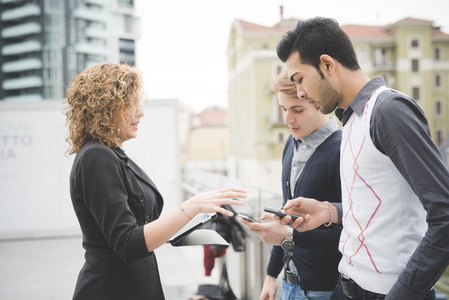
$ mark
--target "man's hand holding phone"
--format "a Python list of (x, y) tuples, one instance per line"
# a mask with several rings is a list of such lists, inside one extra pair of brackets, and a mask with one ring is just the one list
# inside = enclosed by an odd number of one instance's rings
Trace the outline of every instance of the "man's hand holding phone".
[[(334, 205), (330, 205), (326, 202), (320, 201), (310, 198), (299, 197), (295, 199), (288, 200), (283, 209), (285, 213), (304, 216), (304, 220), (298, 221), (298, 219), (290, 224), (291, 227), (294, 228), (300, 232), (302, 232), (314, 229), (322, 225), (331, 222), (330, 218), (333, 217), (332, 222), (337, 223), (338, 218), (338, 214)], [(279, 221), (283, 224), (288, 224), (289, 220), (288, 221), (287, 217)], [(331, 217), (330, 211), (330, 208), (333, 209), (333, 212)]]
[(293, 228), (300, 232), (306, 231), (302, 229), (301, 224), (304, 224), (305, 221), (310, 219), (310, 214), (305, 217), (301, 215), (295, 215), (290, 213), (284, 212), (283, 211), (265, 207), (264, 210), (266, 213), (270, 213), (275, 215), (275, 218), (280, 221), (278, 222), (282, 225), (288, 225)]
[(265, 244), (270, 245), (280, 245), (284, 239), (286, 235), (287, 231), (286, 226), (280, 224), (278, 220), (276, 220), (273, 214), (264, 213), (259, 220), (269, 220), (269, 222), (258, 222), (257, 220), (253, 221), (249, 221), (245, 218), (241, 216), (241, 222), (247, 226), (250, 231), (258, 235)]
[(299, 217), (300, 218), (304, 219), (304, 217), (290, 214), (288, 214), (279, 210), (274, 209), (265, 207), (264, 210), (265, 212), (274, 214), (275, 215), (279, 217), (279, 219), (283, 219), (283, 218), (288, 216), (291, 219), (286, 219), (286, 221), (289, 220), (292, 222), (296, 221)]

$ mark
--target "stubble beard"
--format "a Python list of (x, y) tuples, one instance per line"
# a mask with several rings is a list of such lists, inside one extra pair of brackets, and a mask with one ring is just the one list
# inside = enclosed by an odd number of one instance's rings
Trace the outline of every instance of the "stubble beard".
[(340, 97), (340, 96), (327, 79), (322, 79), (319, 87), (320, 93), (321, 102), (319, 105), (315, 104), (315, 106), (319, 109), (322, 114), (328, 114), (334, 111), (337, 107), (338, 101)]

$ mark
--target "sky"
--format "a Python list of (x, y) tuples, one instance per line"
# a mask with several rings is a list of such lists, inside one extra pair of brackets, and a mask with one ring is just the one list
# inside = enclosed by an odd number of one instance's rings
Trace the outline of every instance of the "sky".
[(239, 19), (265, 26), (273, 26), (280, 21), (280, 6), (284, 7), (284, 18), (304, 19), (316, 16), (334, 17), (341, 25), (355, 24), (362, 25), (384, 25), (391, 24), (401, 19), (409, 17), (434, 21), (434, 26), (440, 26), (443, 31), (449, 34), (449, 0), (307, 0), (139, 0), (135, 0), (136, 16), (140, 18), (140, 37), (136, 44), (137, 67), (143, 72), (148, 99), (177, 99), (197, 112), (214, 105), (226, 108), (228, 83), (226, 51), (232, 22)]

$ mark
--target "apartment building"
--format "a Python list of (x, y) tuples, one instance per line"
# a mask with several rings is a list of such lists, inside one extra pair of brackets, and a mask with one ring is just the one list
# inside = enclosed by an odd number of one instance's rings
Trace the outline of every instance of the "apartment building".
[(210, 106), (198, 113), (194, 113), (186, 107), (181, 108), (179, 118), (181, 145), (181, 164), (185, 174), (199, 170), (210, 172), (223, 175), (226, 175), (227, 169), (226, 162), (229, 155), (229, 138), (227, 122), (227, 110), (218, 106)]
[[(256, 186), (264, 187), (276, 191), (280, 191), (281, 160), (284, 143), (290, 133), (283, 123), (276, 96), (270, 91), (271, 81), (284, 67), (277, 57), (275, 50), (278, 41), (285, 32), (296, 25), (298, 19), (282, 20), (270, 28), (241, 20), (235, 20), (232, 25), (227, 49), (229, 80), (229, 99), (230, 157), (228, 164), (228, 172), (230, 176)], [(429, 122), (432, 137), (444, 155), (448, 157), (449, 136), (449, 35), (433, 25), (434, 21), (407, 18), (385, 26), (346, 25), (342, 27), (352, 40), (363, 71), (371, 78), (378, 76), (386, 77), (387, 85), (413, 97), (425, 112)]]
[(228, 162), (228, 176), (240, 180), (250, 185), (257, 186), (276, 192), (281, 192), (280, 176), (281, 172), (281, 160), (283, 145), (289, 135), (288, 128), (283, 124), (281, 111), (279, 109), (277, 98), (271, 91), (272, 79), (283, 69), (283, 65), (276, 55), (275, 48), (283, 33), (294, 26), (298, 20), (293, 19), (289, 20), (282, 20), (272, 27), (268, 27), (240, 20), (235, 20), (232, 25), (227, 49), (229, 81), (228, 94), (229, 99), (228, 110), (228, 117), (230, 137), (229, 141), (230, 155)]
[(449, 35), (433, 25), (434, 21), (409, 18), (398, 21), (390, 25), (378, 26), (344, 25), (343, 29), (350, 37), (354, 45), (362, 70), (371, 78), (382, 75), (386, 80), (388, 86), (410, 95), (420, 106), (427, 116), (433, 140), (444, 154), (449, 142)]
[(47, 99), (64, 99), (66, 85), (81, 70), (101, 62), (117, 62), (135, 64), (135, 41), (139, 36), (139, 19), (134, 16), (134, 0), (0, 0), (0, 101), (37, 101)]

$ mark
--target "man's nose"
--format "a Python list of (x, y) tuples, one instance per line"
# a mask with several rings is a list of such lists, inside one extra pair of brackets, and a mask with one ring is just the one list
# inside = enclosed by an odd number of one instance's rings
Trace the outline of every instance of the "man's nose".
[(306, 94), (304, 90), (301, 86), (298, 85), (297, 88), (297, 97), (300, 99), (302, 99), (306, 97)]
[(285, 120), (284, 120), (286, 125), (288, 125), (294, 123), (294, 118), (292, 113), (288, 111), (286, 112), (285, 113)]

